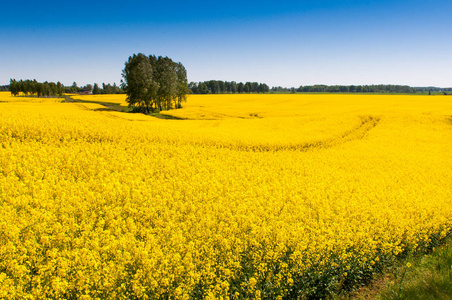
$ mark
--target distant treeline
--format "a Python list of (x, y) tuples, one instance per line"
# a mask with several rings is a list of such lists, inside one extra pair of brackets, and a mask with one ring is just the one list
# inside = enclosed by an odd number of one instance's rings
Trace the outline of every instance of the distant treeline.
[(126, 92), (114, 83), (114, 85), (102, 83), (102, 88), (96, 83), (93, 85), (89, 84), (79, 87), (75, 81), (71, 86), (65, 86), (59, 82), (55, 83), (46, 81), (41, 83), (36, 80), (19, 80), (11, 79), (9, 85), (0, 86), (0, 91), (10, 91), (15, 96), (20, 94), (28, 96), (48, 97), (53, 96), (61, 96), (65, 93), (110, 94), (121, 94)]
[(125, 94), (125, 92), (121, 87), (116, 85), (114, 82), (112, 86), (109, 82), (108, 84), (102, 83), (102, 88), (98, 88), (100, 87), (95, 82), (92, 92), (94, 94)]
[(409, 86), (405, 85), (379, 84), (375, 85), (331, 85), (317, 84), (315, 85), (311, 85), (301, 86), (298, 88), (284, 88), (279, 86), (277, 87), (272, 87), (271, 91), (275, 93), (394, 93), (409, 94), (416, 93), (415, 89)]
[(94, 87), (92, 84), (88, 84), (84, 86), (80, 87), (78, 87), (76, 82), (75, 82), (71, 85), (73, 86), (65, 87), (65, 93), (82, 93), (103, 94), (124, 94), (125, 92), (121, 87), (116, 85), (114, 82), (112, 86), (109, 82), (108, 84), (102, 83), (102, 88), (100, 88), (98, 84), (94, 82)]
[(229, 81), (211, 80), (210, 81), (198, 82), (200, 83), (192, 82), (189, 83), (188, 87), (193, 94), (217, 94), (256, 93), (268, 93), (270, 89), (268, 85), (264, 83), (252, 82), (245, 82), (247, 83), (240, 82), (238, 83), (234, 81), (228, 82)]
[[(452, 94), (452, 88), (431, 87), (412, 87), (404, 85), (319, 85), (301, 86), (297, 88), (291, 87), (291, 88), (276, 86), (269, 88), (268, 84), (255, 82), (238, 83), (234, 81), (211, 80), (202, 82), (190, 82), (188, 85), (189, 91), (194, 94), (219, 94), (264, 93), (404, 93), (408, 94), (413, 93), (435, 93)], [(79, 87), (76, 82), (69, 86), (58, 85), (58, 83), (48, 82), (39, 83), (35, 80), (12, 80), (10, 85), (4, 85), (0, 86), (0, 91), (11, 91), (15, 96), (20, 92), (27, 95), (50, 96), (60, 95), (58, 89), (62, 87), (64, 93), (81, 93), (104, 94), (123, 94), (127, 92), (115, 83), (111, 84), (102, 83), (102, 88), (96, 83)]]
[(300, 92), (314, 92), (337, 93), (415, 93), (416, 91), (415, 89), (409, 86), (401, 85), (386, 85), (380, 84), (382, 85), (335, 85), (331, 86), (323, 85), (301, 86), (295, 91)]
[(188, 87), (192, 92), (194, 94), (210, 94), (261, 93), (294, 93), (298, 92), (309, 93), (416, 93), (417, 90), (413, 87), (401, 85), (334, 85), (330, 86), (326, 85), (321, 85), (301, 86), (297, 88), (273, 87), (270, 89), (268, 85), (264, 83), (252, 82), (246, 82), (246, 83), (231, 81), (209, 80), (211, 81), (197, 82), (190, 82)]
[(10, 90), (12, 95), (16, 96), (22, 93), (27, 96), (35, 95), (39, 97), (62, 96), (64, 92), (64, 86), (59, 82), (55, 83), (46, 81), (42, 83), (40, 83), (35, 80), (23, 80), (17, 81), (14, 79), (10, 79)]
[(452, 88), (448, 88), (432, 87), (414, 87), (414, 89), (418, 92), (452, 92)]

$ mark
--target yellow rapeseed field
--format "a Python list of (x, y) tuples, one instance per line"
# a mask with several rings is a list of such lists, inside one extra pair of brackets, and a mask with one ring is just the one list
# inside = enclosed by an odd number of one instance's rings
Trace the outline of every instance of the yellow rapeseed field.
[[(319, 298), (365, 281), (400, 256), (429, 249), (450, 233), (452, 225), (452, 97), (442, 96), (321, 95), (208, 95), (190, 96), (184, 108), (165, 112), (171, 119), (111, 111), (96, 103), (62, 103), (60, 99), (13, 97), (2, 91), (0, 98), (0, 299), (270, 299)], [(124, 95), (72, 96), (76, 99), (126, 104)]]

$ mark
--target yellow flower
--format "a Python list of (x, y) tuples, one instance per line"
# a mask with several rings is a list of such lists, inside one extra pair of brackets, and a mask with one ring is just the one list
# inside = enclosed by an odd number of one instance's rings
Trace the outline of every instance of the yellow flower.
[(252, 288), (254, 288), (257, 282), (257, 280), (253, 277), (252, 276), (249, 280), (249, 286)]
[[(272, 295), (277, 299), (287, 298), (294, 276), (303, 276), (309, 273), (321, 276), (342, 267), (344, 277), (359, 271), (371, 271), (370, 266), (381, 259), (392, 261), (399, 254), (429, 245), (433, 236), (448, 237), (452, 215), (452, 200), (449, 187), (452, 181), (451, 128), (452, 103), (443, 97), (393, 95), (190, 95), (184, 108), (162, 113), (182, 120), (166, 120), (147, 115), (110, 111), (100, 103), (114, 103), (126, 109), (125, 95), (72, 96), (82, 102), (62, 103), (59, 99), (15, 97), (0, 91), (0, 229), (4, 236), (0, 249), (5, 272), (0, 274), (0, 298), (60, 298), (66, 295), (89, 299), (105, 295), (107, 299), (157, 297), (164, 295), (183, 299), (195, 294), (202, 298), (225, 299), (232, 293), (234, 299)], [(246, 291), (246, 296), (235, 291)]]

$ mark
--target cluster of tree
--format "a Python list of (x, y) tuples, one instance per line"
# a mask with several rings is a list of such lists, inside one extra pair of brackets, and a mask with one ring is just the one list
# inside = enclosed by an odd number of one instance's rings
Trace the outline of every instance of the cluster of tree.
[(0, 86), (0, 91), (10, 91), (10, 86), (8, 85), (4, 85)]
[(65, 94), (66, 93), (76, 93), (91, 92), (94, 94), (121, 94), (125, 93), (125, 92), (121, 87), (116, 85), (114, 82), (112, 86), (109, 82), (108, 84), (102, 83), (102, 87), (101, 89), (97, 83), (93, 84), (95, 85), (89, 84), (79, 87), (76, 82), (73, 82), (72, 86), (68, 86), (64, 87)]
[(278, 86), (276, 87), (272, 87), (271, 90), (272, 93), (295, 93), (296, 91), (297, 90), (293, 87), (290, 88)]
[(336, 85), (330, 86), (324, 85), (300, 86), (297, 90), (297, 92), (314, 92), (337, 93), (415, 93), (416, 91), (415, 89), (409, 86), (401, 85), (350, 85), (349, 86), (343, 85)]
[(429, 87), (414, 87), (414, 89), (418, 92), (426, 92), (430, 91), (435, 92), (441, 92), (445, 91), (452, 92), (452, 88), (447, 88), (435, 87), (431, 86)]
[(112, 86), (109, 82), (108, 84), (102, 83), (102, 87), (101, 89), (97, 83), (95, 83), (93, 88), (92, 91), (93, 94), (124, 94), (125, 92), (121, 87), (116, 85), (114, 82)]
[(82, 89), (82, 87), (78, 87), (77, 83), (75, 82), (73, 82), (72, 86), (65, 86), (64, 88), (64, 92), (67, 93), (75, 94), (76, 93), (80, 93)]
[(36, 80), (23, 80), (17, 81), (14, 79), (10, 79), (10, 90), (12, 95), (16, 96), (22, 93), (26, 96), (36, 96), (41, 97), (58, 96), (62, 96), (64, 90), (64, 86), (59, 82), (55, 83), (46, 81), (42, 83), (38, 82)]
[(180, 62), (176, 64), (171, 58), (161, 56), (157, 57), (153, 55), (147, 56), (141, 53), (129, 57), (125, 63), (125, 67), (122, 73), (123, 78), (121, 87), (127, 92), (127, 101), (130, 107), (133, 107), (137, 111), (148, 113), (155, 111), (167, 110), (182, 107), (182, 103), (186, 101), (187, 94), (189, 93), (187, 81), (187, 73), (185, 68)]
[(193, 94), (224, 94), (247, 93), (266, 93), (270, 90), (267, 84), (263, 83), (253, 82), (245, 82), (247, 83), (240, 82), (238, 83), (234, 81), (228, 82), (229, 81), (211, 80), (209, 81), (200, 82), (198, 83), (194, 82), (190, 82), (188, 87)]

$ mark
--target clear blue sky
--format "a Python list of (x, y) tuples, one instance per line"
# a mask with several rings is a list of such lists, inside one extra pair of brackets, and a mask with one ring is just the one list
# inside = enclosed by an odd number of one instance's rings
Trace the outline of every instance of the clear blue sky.
[(452, 87), (452, 0), (402, 0), (360, 1), (356, 0), (264, 1), (116, 1), (103, 2), (83, 1), (7, 1), (1, 3), (0, 34), (0, 85), (9, 83), (9, 78), (62, 81), (65, 85), (110, 82), (119, 83), (124, 63), (130, 54), (140, 53), (168, 56), (184, 64), (188, 71), (189, 81), (219, 80), (264, 82), (272, 86), (294, 86), (318, 84), (403, 84), (415, 86), (429, 86)]

